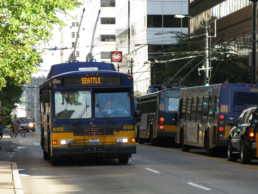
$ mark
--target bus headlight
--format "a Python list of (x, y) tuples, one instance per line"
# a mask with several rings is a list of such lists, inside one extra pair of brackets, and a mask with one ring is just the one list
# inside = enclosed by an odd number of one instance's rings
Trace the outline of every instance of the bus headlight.
[(116, 141), (118, 143), (128, 143), (128, 138), (117, 138)]
[(68, 145), (72, 144), (72, 140), (70, 139), (66, 139), (64, 140), (60, 140), (60, 145)]
[(32, 128), (34, 125), (33, 123), (28, 123), (28, 127)]

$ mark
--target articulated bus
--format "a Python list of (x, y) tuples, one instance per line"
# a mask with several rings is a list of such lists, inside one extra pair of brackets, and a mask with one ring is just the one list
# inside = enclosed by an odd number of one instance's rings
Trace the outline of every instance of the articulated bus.
[(93, 62), (75, 62), (54, 65), (52, 66), (46, 82), (40, 86), (41, 122), (41, 144), (43, 151), (44, 159), (51, 160), (52, 163), (63, 158), (84, 157), (97, 157), (118, 158), (121, 164), (127, 164), (132, 154), (136, 153), (135, 136), (134, 126), (135, 120), (133, 84), (133, 80), (132, 76), (122, 73), (116, 72), (113, 64)]
[(144, 95), (137, 98), (137, 110), (141, 110), (141, 118), (138, 124), (136, 132), (136, 139), (141, 143), (145, 142), (149, 142), (154, 145), (165, 139), (175, 141), (177, 121), (177, 117), (179, 100), (179, 96), (180, 88), (169, 88), (171, 89), (162, 90)]
[(230, 83), (232, 84), (219, 84), (207, 86), (201, 86), (185, 88), (182, 88), (180, 92), (180, 97), (178, 117), (176, 142), (180, 144), (182, 148), (182, 151), (189, 151), (190, 147), (194, 147), (205, 148), (207, 156), (209, 155), (217, 148), (222, 147), (226, 148), (228, 142), (227, 141), (232, 123), (232, 122), (237, 120), (242, 111), (247, 108), (257, 104), (258, 87), (254, 84)]

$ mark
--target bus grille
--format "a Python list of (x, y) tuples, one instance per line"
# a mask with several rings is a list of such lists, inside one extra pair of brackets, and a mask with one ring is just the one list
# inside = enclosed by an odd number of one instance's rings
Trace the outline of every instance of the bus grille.
[(251, 93), (239, 92), (235, 92), (234, 95), (234, 105), (252, 105), (257, 104), (257, 93)]

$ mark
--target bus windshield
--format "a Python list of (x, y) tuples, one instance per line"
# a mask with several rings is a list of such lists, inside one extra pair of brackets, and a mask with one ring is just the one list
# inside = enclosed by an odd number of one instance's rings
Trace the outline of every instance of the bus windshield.
[(90, 118), (92, 117), (91, 98), (91, 92), (89, 91), (59, 91), (55, 92), (55, 118), (58, 119), (83, 119)]
[(130, 96), (128, 92), (119, 92), (115, 93), (113, 92), (111, 93), (96, 93), (95, 96), (95, 117), (98, 118), (113, 118), (130, 117), (131, 113), (131, 111)]

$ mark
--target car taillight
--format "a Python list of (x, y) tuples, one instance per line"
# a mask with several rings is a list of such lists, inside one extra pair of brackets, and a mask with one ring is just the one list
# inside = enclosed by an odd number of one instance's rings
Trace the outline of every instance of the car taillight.
[(254, 128), (250, 128), (249, 131), (249, 138), (251, 139), (255, 137), (255, 135)]

